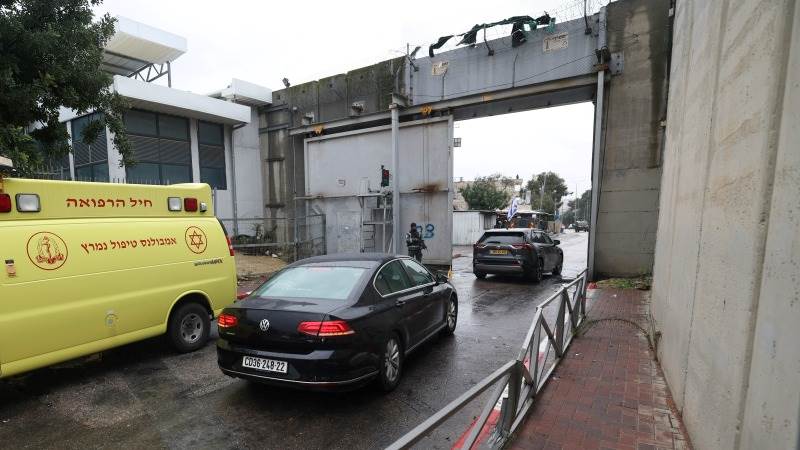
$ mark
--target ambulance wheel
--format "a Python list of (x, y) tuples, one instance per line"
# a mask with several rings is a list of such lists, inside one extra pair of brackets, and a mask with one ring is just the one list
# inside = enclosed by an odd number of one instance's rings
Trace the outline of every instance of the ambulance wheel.
[(196, 303), (185, 303), (174, 310), (170, 317), (167, 333), (168, 338), (173, 348), (180, 353), (185, 353), (192, 352), (199, 349), (205, 345), (209, 337), (210, 325), (209, 313), (204, 307)]

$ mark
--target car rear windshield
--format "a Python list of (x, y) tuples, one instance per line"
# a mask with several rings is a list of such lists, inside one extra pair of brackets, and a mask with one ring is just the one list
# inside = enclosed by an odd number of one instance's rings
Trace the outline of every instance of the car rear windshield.
[(479, 243), (484, 244), (519, 244), (524, 243), (524, 237), (523, 233), (517, 232), (509, 232), (507, 233), (488, 233), (483, 235), (479, 242)]
[(324, 267), (316, 266), (312, 267), (300, 266), (282, 271), (252, 293), (253, 297), (304, 298), (342, 300), (348, 298), (366, 269), (353, 267)]

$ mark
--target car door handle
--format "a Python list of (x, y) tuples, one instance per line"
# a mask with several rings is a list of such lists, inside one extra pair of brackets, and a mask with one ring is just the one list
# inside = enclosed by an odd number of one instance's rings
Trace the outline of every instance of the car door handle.
[(395, 304), (396, 307), (403, 307), (407, 302), (408, 301), (404, 300), (400, 299), (402, 300), (397, 300)]

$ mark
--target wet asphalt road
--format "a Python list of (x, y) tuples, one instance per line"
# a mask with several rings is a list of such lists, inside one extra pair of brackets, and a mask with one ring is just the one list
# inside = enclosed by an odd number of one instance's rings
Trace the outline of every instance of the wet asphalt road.
[[(226, 377), (218, 370), (213, 342), (197, 353), (176, 356), (157, 338), (106, 352), (100, 357), (40, 370), (20, 378), (0, 382), (0, 448), (241, 448), (308, 449), (325, 448), (372, 449), (385, 447), (516, 355), (537, 304), (544, 300), (560, 286), (560, 277), (548, 276), (538, 285), (520, 279), (491, 277), (477, 281), (471, 273), (471, 247), (457, 247), (454, 253), (453, 280), (459, 294), (459, 323), (454, 337), (433, 340), (416, 351), (406, 362), (404, 377), (397, 390), (387, 395), (370, 388), (348, 393), (313, 393), (267, 387)], [(464, 413), (448, 421), (420, 446), (426, 448), (450, 448), (481, 409), (480, 398)], [(563, 278), (572, 277), (586, 265), (587, 233), (568, 233), (559, 235), (565, 255)]]

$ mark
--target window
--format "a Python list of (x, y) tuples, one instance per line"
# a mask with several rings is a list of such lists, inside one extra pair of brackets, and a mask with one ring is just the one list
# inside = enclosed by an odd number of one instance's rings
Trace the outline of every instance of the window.
[(375, 287), (381, 295), (387, 295), (410, 288), (412, 285), (403, 267), (399, 261), (392, 261), (384, 266), (379, 272), (375, 279)]
[(553, 242), (549, 236), (545, 234), (541, 233), (540, 234), (541, 238), (543, 243), (549, 244), (553, 244)]
[(487, 233), (483, 235), (479, 242), (483, 244), (524, 244), (525, 241), (524, 234), (520, 232), (504, 232), (502, 233)]
[(545, 240), (541, 233), (533, 233), (532, 239), (534, 243), (538, 243), (543, 244), (547, 242)]
[(353, 267), (330, 267), (308, 265), (283, 270), (250, 295), (258, 297), (296, 298), (310, 298), (328, 300), (344, 300), (350, 296), (366, 269)]
[(126, 167), (127, 181), (131, 183), (148, 184), (170, 184), (192, 182), (191, 157), (191, 151), (189, 137), (189, 124), (188, 119), (179, 117), (139, 110), (130, 110), (125, 113), (125, 124), (133, 150), (133, 157), (137, 164)]
[(84, 143), (84, 131), (91, 123), (102, 119), (102, 114), (98, 113), (95, 113), (74, 119), (71, 123), (72, 129), (72, 145), (75, 168), (75, 177), (77, 181), (105, 182), (109, 181), (107, 140), (106, 131), (104, 126), (100, 132), (92, 143)]
[(418, 286), (433, 283), (434, 281), (433, 277), (428, 270), (416, 261), (409, 259), (403, 259), (402, 262), (411, 281), (414, 286)]
[(213, 188), (224, 190), (227, 189), (225, 166), (224, 135), (224, 129), (222, 125), (199, 121), (198, 126), (199, 159), (200, 171), (200, 181), (208, 184)]

